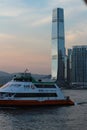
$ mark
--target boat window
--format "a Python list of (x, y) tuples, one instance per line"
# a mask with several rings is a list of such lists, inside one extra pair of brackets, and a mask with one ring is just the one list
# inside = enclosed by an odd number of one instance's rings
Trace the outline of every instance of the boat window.
[(10, 86), (20, 87), (22, 85), (20, 84), (10, 84)]
[(4, 88), (7, 87), (14, 87), (12, 86), (16, 87), (20, 87), (22, 85), (20, 84), (7, 84), (3, 86)]
[(9, 96), (10, 97), (16, 93), (3, 92), (2, 93), (1, 91), (0, 96), (4, 96), (2, 95), (6, 96)]
[(20, 84), (11, 84), (8, 86), (12, 87), (12, 86), (16, 87), (20, 87), (22, 85)]
[(33, 78), (31, 77), (23, 76), (19, 76), (21, 77), (14, 77), (14, 81), (18, 81), (25, 82), (23, 81), (28, 82), (32, 82)]
[(57, 97), (57, 94), (55, 93), (16, 93), (15, 97)]
[(56, 88), (56, 86), (55, 85), (45, 84), (47, 85), (43, 84), (36, 84), (34, 85), (38, 88)]
[(28, 87), (29, 89), (30, 85), (24, 85), (24, 87)]

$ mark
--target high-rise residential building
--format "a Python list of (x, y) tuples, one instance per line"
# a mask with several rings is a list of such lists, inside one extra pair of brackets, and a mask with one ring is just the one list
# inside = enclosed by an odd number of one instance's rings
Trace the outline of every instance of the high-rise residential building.
[(64, 71), (65, 56), (65, 42), (64, 27), (64, 10), (61, 8), (57, 8), (53, 10), (52, 19), (52, 70), (51, 68), (52, 72), (52, 78), (57, 80), (60, 81), (64, 80), (65, 73), (64, 75), (64, 73), (65, 69)]
[(71, 82), (71, 75), (72, 71), (71, 73), (72, 69), (72, 49), (68, 49), (67, 60), (67, 77), (66, 75), (67, 79), (66, 77), (68, 83), (70, 84)]
[(84, 87), (87, 86), (87, 46), (74, 46), (72, 50), (72, 83), (73, 85), (82, 86)]
[(65, 56), (65, 81), (67, 81), (67, 62), (68, 58), (66, 54)]

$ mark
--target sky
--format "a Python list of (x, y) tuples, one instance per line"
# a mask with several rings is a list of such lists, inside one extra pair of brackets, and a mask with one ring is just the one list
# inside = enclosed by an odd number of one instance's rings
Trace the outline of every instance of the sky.
[(72, 46), (77, 45), (87, 45), (87, 7), (83, 1), (84, 0), (0, 0), (0, 70), (5, 71), (10, 73), (19, 72), (23, 72), (27, 68), (31, 73), (46, 74), (50, 74), (51, 72), (51, 46), (52, 40), (51, 42), (52, 26), (52, 10), (55, 8), (63, 8), (64, 10), (65, 34), (65, 47), (68, 48), (72, 48)]

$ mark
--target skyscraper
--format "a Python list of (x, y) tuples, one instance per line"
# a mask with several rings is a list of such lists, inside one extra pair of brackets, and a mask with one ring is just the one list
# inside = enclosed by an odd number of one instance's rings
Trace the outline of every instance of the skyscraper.
[(65, 43), (64, 28), (64, 13), (63, 9), (59, 8), (57, 8), (53, 10), (52, 19), (52, 70), (51, 68), (52, 72), (52, 78), (56, 79), (56, 80), (60, 81), (64, 80), (64, 64), (65, 60), (64, 62), (65, 58)]
[(72, 84), (75, 85), (83, 86), (83, 87), (87, 86), (87, 46), (74, 46), (72, 50)]
[(67, 77), (66, 75), (67, 79), (67, 81), (70, 85), (71, 81), (71, 75), (72, 71), (71, 73), (72, 69), (72, 49), (68, 49), (67, 62)]

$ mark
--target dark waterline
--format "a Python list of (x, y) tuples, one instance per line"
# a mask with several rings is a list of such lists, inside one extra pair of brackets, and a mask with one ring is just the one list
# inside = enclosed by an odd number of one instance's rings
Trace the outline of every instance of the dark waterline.
[(26, 108), (20, 108), (20, 109), (13, 107), (15, 108), (0, 108), (0, 130), (86, 130), (87, 128), (87, 90), (63, 90), (65, 96), (68, 95), (79, 105), (64, 107), (57, 107), (59, 106), (51, 107), (37, 107), (30, 108), (24, 109)]

